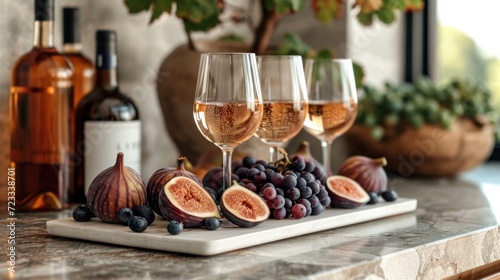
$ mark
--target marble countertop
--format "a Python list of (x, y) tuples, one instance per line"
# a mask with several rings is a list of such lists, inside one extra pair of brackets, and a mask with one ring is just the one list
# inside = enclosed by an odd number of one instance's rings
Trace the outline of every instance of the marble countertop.
[[(0, 279), (196, 279), (201, 280), (218, 279), (366, 279), (440, 279), (500, 260), (500, 163), (486, 165), (454, 179), (393, 179), (391, 184), (402, 197), (418, 198), (418, 209), (411, 213), (280, 241), (210, 257), (202, 257), (153, 251), (54, 237), (47, 234), (45, 222), (52, 219), (70, 216), (70, 212), (18, 213), (16, 225), (16, 273), (8, 273), (8, 262), (0, 263)], [(3, 230), (2, 239), (4, 249), (8, 247), (5, 228), (7, 215), (0, 215)]]

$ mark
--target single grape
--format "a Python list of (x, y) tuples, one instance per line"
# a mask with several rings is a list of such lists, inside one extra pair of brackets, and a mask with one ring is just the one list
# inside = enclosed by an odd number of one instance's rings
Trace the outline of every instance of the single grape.
[[(78, 222), (82, 222), (89, 221), (93, 216), (93, 214), (89, 206), (87, 205), (80, 205), (76, 207), (75, 207), (72, 213), (73, 219)], [(131, 211), (133, 211), (129, 209), (130, 208), (126, 208), (128, 209)]]
[(267, 175), (262, 171), (255, 174), (254, 179), (257, 182), (265, 182), (267, 178)]
[(284, 178), (284, 176), (282, 174), (276, 173), (271, 177), (271, 182), (276, 186), (281, 186), (283, 182)]
[(376, 204), (378, 201), (378, 194), (375, 192), (370, 192), (368, 193), (370, 197), (370, 198), (369, 202), (366, 204)]
[(301, 188), (299, 187), (306, 186), (307, 184), (306, 180), (302, 178), (298, 178), (297, 181), (296, 187)]
[(290, 175), (294, 176), (297, 180), (298, 177), (297, 175), (294, 171), (290, 170), (287, 170), (283, 175), (285, 176)]
[(250, 156), (245, 156), (247, 157), (244, 157), (242, 161), (243, 165), (244, 166), (248, 168), (249, 168), (255, 164), (256, 163), (256, 159), (255, 158)]
[(204, 224), (207, 229), (212, 231), (218, 229), (220, 226), (220, 220), (214, 217), (209, 217), (204, 220)]
[(296, 219), (300, 219), (304, 217), (306, 215), (307, 211), (306, 207), (304, 205), (300, 204), (295, 204), (291, 209), (291, 216), (292, 216)]
[(294, 187), (292, 187), (286, 191), (286, 195), (290, 200), (294, 201), (300, 198), (300, 194), (301, 194), (299, 189)]
[(310, 188), (306, 186), (303, 186), (299, 188), (300, 193), (300, 197), (303, 198), (309, 198), (312, 194), (312, 192), (311, 188)]
[(317, 197), (318, 197), (320, 201), (326, 199), (324, 198), (328, 197), (328, 193), (325, 188), (321, 188), (323, 189), (320, 188), (319, 194), (318, 192)]
[(324, 206), (320, 204), (319, 204), (315, 207), (310, 208), (312, 209), (311, 215), (318, 215), (324, 211), (325, 210), (325, 206)]
[(261, 164), (256, 164), (252, 166), (254, 167), (252, 168), (258, 169), (260, 171), (264, 171), (265, 169), (265, 167)]
[(393, 190), (387, 190), (383, 192), (382, 193), (382, 197), (385, 201), (389, 202), (393, 202), (393, 201), (397, 200), (398, 196), (398, 194)]
[(287, 212), (285, 208), (283, 206), (282, 208), (276, 209), (273, 210), (273, 217), (276, 219), (280, 220), (285, 219), (286, 215), (286, 211)]
[(291, 207), (289, 208), (285, 208), (286, 210), (285, 219), (287, 219), (291, 217)]
[(311, 203), (306, 199), (302, 198), (296, 201), (298, 202), (296, 203), (304, 205), (307, 209), (311, 208)]
[(308, 200), (310, 203), (312, 208), (317, 207), (315, 206), (320, 205), (320, 202), (316, 195), (311, 195), (308, 199)]
[(306, 209), (306, 213), (305, 217), (306, 217), (310, 216), (312, 212), (312, 208), (308, 208)]
[(320, 191), (320, 185), (318, 185), (318, 183), (314, 181), (307, 183), (307, 185), (310, 189), (311, 188), (313, 194), (318, 194)]
[(261, 171), (255, 168), (250, 168), (247, 174), (247, 178), (248, 178), (253, 180), (256, 174), (257, 174)]
[(307, 164), (306, 165), (304, 170), (311, 173), (311, 171), (312, 173), (315, 167), (316, 167), (314, 163), (315, 162), (309, 161), (305, 163)]
[(271, 200), (271, 205), (273, 209), (278, 209), (284, 207), (285, 203), (285, 201), (284, 197), (278, 195), (277, 194), (275, 198)]
[(135, 217), (130, 218), (128, 222), (128, 225), (131, 230), (135, 232), (142, 232), (146, 230), (148, 226), (148, 222), (145, 218), (137, 216), (133, 216)]
[(331, 199), (328, 195), (325, 199), (321, 200), (320, 201), (321, 204), (326, 207), (327, 206), (331, 204)]
[(275, 198), (277, 194), (276, 189), (273, 187), (266, 187), (268, 188), (264, 188), (262, 192), (263, 193), (263, 197), (268, 200), (271, 200)]
[(253, 192), (257, 192), (257, 186), (253, 183), (247, 183), (245, 186), (247, 189), (252, 191)]
[(247, 174), (249, 170), (247, 167), (240, 167), (236, 172), (237, 175), (241, 178), (246, 178), (247, 176)]
[(305, 169), (306, 165), (304, 158), (301, 156), (295, 156), (293, 160), (292, 161), (292, 168), (297, 171), (303, 171)]
[(296, 186), (297, 184), (297, 180), (295, 176), (291, 175), (285, 175), (283, 180), (283, 184), (282, 185), (286, 188), (291, 188)]
[(293, 205), (293, 203), (291, 199), (287, 198), (285, 198), (285, 203), (284, 208), (290, 209)]
[(129, 220), (134, 216), (134, 213), (132, 209), (130, 208), (124, 207), (126, 208), (122, 208), (118, 211), (117, 216), (118, 221), (123, 225), (128, 225)]

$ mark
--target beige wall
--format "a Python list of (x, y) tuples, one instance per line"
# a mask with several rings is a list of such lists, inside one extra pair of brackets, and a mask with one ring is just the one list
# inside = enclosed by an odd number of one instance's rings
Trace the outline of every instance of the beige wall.
[[(122, 90), (134, 99), (138, 105), (143, 123), (143, 176), (146, 181), (156, 169), (165, 166), (172, 166), (179, 155), (165, 129), (155, 90), (156, 73), (164, 57), (178, 45), (184, 43), (186, 39), (180, 21), (174, 17), (164, 16), (152, 25), (148, 26), (149, 14), (129, 15), (126, 8), (121, 0), (100, 1), (96, 0), (79, 1), (75, 0), (56, 0), (56, 43), (60, 47), (61, 37), (61, 10), (63, 6), (80, 6), (84, 15), (82, 36), (85, 53), (93, 59), (94, 53), (94, 34), (96, 29), (114, 29), (118, 31), (119, 49), (119, 69), (120, 83)], [(345, 18), (325, 26), (313, 19), (311, 10), (287, 17), (280, 23), (272, 41), (275, 45), (286, 31), (298, 32), (304, 40), (316, 48), (334, 47), (339, 57), (350, 57), (364, 65), (368, 75), (367, 81), (379, 84), (388, 79), (395, 81), (400, 80), (402, 75), (402, 55), (399, 48), (402, 44), (402, 26), (400, 22), (388, 27), (378, 25), (370, 29), (361, 28), (353, 16)], [(0, 0), (0, 46), (0, 60), (3, 64), (0, 68), (0, 187), (0, 198), (5, 199), (6, 174), (9, 158), (8, 104), (10, 68), (18, 57), (30, 49), (32, 42), (33, 1)], [(311, 142), (315, 156), (319, 159), (319, 142), (307, 134), (302, 132), (291, 146), (292, 150), (298, 141), (305, 139)], [(334, 169), (345, 155), (344, 148), (340, 140), (334, 143)], [(235, 28), (250, 38), (250, 29)], [(361, 40), (364, 35), (368, 40)]]

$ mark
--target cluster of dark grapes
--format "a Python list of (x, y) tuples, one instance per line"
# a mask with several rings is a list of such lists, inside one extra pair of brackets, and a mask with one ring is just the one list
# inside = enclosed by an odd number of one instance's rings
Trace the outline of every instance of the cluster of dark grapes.
[[(314, 162), (305, 160), (303, 156), (298, 155), (293, 157), (291, 161), (285, 158), (275, 163), (269, 163), (263, 160), (257, 160), (253, 157), (249, 156), (245, 157), (242, 161), (234, 161), (232, 167), (232, 179), (237, 181), (241, 185), (254, 192), (259, 194), (266, 202), (271, 211), (271, 217), (277, 219), (285, 219), (291, 217), (298, 219), (312, 215), (317, 215), (323, 212), (326, 206), (330, 204), (331, 200), (325, 188), (324, 183), (326, 176), (321, 167), (316, 166)], [(205, 188), (217, 199), (221, 195), (222, 177), (222, 173), (220, 169), (213, 169), (204, 177), (203, 182)], [(215, 190), (219, 190), (218, 194)]]

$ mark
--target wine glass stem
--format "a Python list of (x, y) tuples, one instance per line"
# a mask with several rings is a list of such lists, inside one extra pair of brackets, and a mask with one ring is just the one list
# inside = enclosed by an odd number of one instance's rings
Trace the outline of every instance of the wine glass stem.
[(233, 149), (222, 149), (223, 155), (223, 191), (224, 191), (232, 185), (231, 181), (232, 157)]
[(328, 177), (330, 174), (331, 168), (330, 164), (331, 160), (330, 161), (331, 151), (331, 143), (333, 142), (324, 140), (322, 142), (321, 140), (322, 151), (323, 163), (325, 170), (325, 175)]
[(270, 149), (270, 162), (277, 162), (279, 157), (279, 147), (277, 146), (271, 146)]

